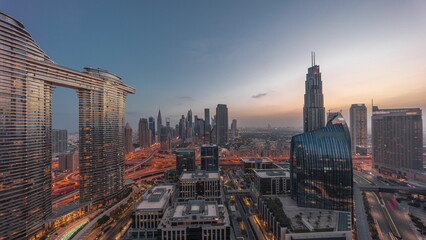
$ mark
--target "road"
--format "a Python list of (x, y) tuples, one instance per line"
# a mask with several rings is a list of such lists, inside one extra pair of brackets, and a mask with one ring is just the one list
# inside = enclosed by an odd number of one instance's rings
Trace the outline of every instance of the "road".
[(72, 238), (72, 240), (79, 240), (83, 239), (89, 234), (91, 229), (94, 227), (97, 222), (98, 219), (105, 215), (109, 215), (111, 211), (112, 211), (118, 207), (122, 204), (125, 204), (130, 197), (134, 195), (137, 190), (136, 191), (135, 187), (130, 195), (123, 199), (112, 207), (100, 214), (89, 222), (87, 225)]
[[(373, 214), (373, 218), (377, 219), (382, 230), (384, 230), (384, 235), (389, 234), (389, 230), (393, 227), (395, 232), (399, 233), (402, 239), (412, 240), (410, 239), (418, 239), (416, 234), (410, 226), (411, 220), (408, 215), (408, 210), (406, 207), (400, 206), (398, 202), (397, 202), (393, 193), (369, 193), (369, 195), (374, 195), (377, 201), (376, 202), (380, 201), (381, 205), (380, 206), (382, 209), (381, 214), (375, 214), (376, 218)], [(355, 171), (355, 175), (356, 179), (364, 184), (372, 184), (380, 186), (387, 186), (386, 184), (377, 179), (373, 176), (362, 172)], [(385, 216), (387, 213), (388, 212), (391, 219), (387, 225), (387, 229), (384, 223), (386, 220)], [(392, 227), (392, 221), (395, 224)], [(394, 239), (390, 237), (386, 239)]]
[(371, 238), (369, 234), (369, 229), (367, 220), (365, 212), (365, 207), (363, 201), (362, 196), (357, 183), (355, 183), (354, 186), (354, 194), (355, 212), (357, 231), (357, 235), (358, 239), (368, 240), (372, 239)]
[[(376, 193), (368, 192), (366, 194), (368, 202), (370, 206), (371, 210), (371, 214), (376, 223), (376, 228), (379, 234), (380, 239), (383, 240), (393, 240), (392, 237), (392, 231), (390, 226), (385, 217), (382, 206), (378, 197)], [(367, 179), (360, 174), (354, 174), (354, 176), (357, 182), (361, 185), (365, 185), (370, 183)]]

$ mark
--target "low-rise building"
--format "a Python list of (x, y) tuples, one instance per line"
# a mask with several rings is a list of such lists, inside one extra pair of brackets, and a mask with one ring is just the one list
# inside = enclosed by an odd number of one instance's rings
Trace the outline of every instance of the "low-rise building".
[(158, 185), (146, 191), (144, 195), (141, 198), (140, 202), (136, 204), (133, 210), (132, 215), (132, 224), (128, 232), (128, 236), (132, 239), (157, 239), (157, 229), (160, 222), (168, 206), (169, 206), (173, 203), (174, 189), (175, 189), (174, 185)]
[(219, 172), (210, 172), (202, 170), (198, 170), (193, 172), (183, 172), (180, 177), (179, 184), (179, 200), (182, 201), (201, 199), (222, 202), (222, 191), (220, 181), (220, 177)]
[(164, 240), (226, 240), (230, 239), (230, 226), (229, 217), (226, 208), (214, 201), (194, 200), (176, 203), (173, 207), (169, 207), (158, 227), (159, 239)]
[(270, 158), (264, 157), (260, 158), (256, 157), (251, 157), (253, 158), (241, 158), (241, 167), (244, 173), (249, 175), (253, 175), (253, 170), (256, 169), (271, 169), (275, 167), (273, 164), (273, 162)]
[(254, 186), (260, 195), (279, 195), (289, 193), (290, 189), (290, 172), (282, 169), (256, 169), (258, 170), (253, 170), (254, 174)]
[(352, 240), (351, 212), (329, 210), (313, 208), (298, 207), (295, 200), (288, 196), (283, 197), (262, 197), (258, 199), (259, 218), (264, 225), (265, 230), (273, 235), (274, 239), (285, 240), (335, 240)]

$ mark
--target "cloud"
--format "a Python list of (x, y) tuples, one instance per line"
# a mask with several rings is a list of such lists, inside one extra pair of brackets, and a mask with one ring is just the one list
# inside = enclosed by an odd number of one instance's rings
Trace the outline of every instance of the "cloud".
[(177, 96), (175, 97), (179, 100), (190, 101), (195, 101), (195, 99), (189, 96)]
[(254, 95), (251, 97), (257, 99), (263, 97), (267, 95), (267, 93), (260, 93), (258, 94)]

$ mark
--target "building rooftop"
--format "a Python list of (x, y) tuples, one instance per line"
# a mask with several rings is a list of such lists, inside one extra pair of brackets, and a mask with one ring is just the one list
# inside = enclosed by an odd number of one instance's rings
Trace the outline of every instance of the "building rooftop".
[(256, 157), (252, 157), (250, 158), (241, 158), (241, 161), (245, 163), (264, 163), (271, 162), (273, 161), (269, 158), (265, 157), (260, 158)]
[(349, 212), (329, 210), (313, 208), (308, 208), (298, 207), (296, 201), (292, 199), (288, 195), (283, 197), (278, 197), (282, 204), (284, 211), (288, 218), (292, 219), (292, 226), (294, 230), (303, 230), (307, 228), (306, 224), (308, 224), (315, 229), (323, 230), (328, 229), (331, 231), (351, 231), (351, 213)]
[(275, 166), (277, 166), (277, 168), (282, 169), (289, 169), (290, 167), (290, 163), (286, 162), (281, 162), (277, 163), (274, 163)]
[(200, 180), (207, 179), (212, 180), (219, 179), (220, 177), (218, 172), (210, 172), (202, 170), (198, 170), (194, 172), (183, 172), (180, 178), (180, 180)]
[(376, 106), (374, 106), (373, 109), (373, 116), (380, 115), (389, 115), (398, 116), (413, 115), (417, 115), (422, 114), (422, 112), (420, 108), (409, 108), (391, 109), (380, 109)]
[(255, 169), (253, 170), (255, 174), (255, 175), (261, 178), (269, 178), (280, 177), (284, 177), (289, 178), (290, 176), (290, 174), (288, 170), (278, 169)]
[(184, 153), (191, 152), (195, 152), (195, 150), (194, 149), (184, 148), (180, 148), (175, 150), (177, 154), (178, 153)]
[(177, 202), (174, 206), (169, 208), (163, 218), (161, 222), (162, 222), (163, 227), (169, 227), (181, 225), (222, 225), (229, 224), (229, 218), (225, 207), (221, 205), (214, 201), (195, 200), (191, 200), (187, 202)]
[(141, 200), (137, 205), (135, 209), (136, 211), (138, 210), (151, 209), (160, 209), (164, 208), (172, 195), (174, 191), (174, 185), (158, 185), (146, 191), (144, 195), (142, 196)]

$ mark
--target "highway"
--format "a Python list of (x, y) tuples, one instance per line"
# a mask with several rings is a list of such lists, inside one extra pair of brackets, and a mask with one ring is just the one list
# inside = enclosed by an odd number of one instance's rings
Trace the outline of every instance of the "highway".
[[(369, 195), (374, 197), (376, 201), (372, 200), (373, 204), (372, 208), (372, 212), (375, 208), (373, 218), (377, 220), (380, 226), (383, 235), (383, 239), (398, 239), (393, 236), (400, 236), (404, 239), (410, 240), (413, 239), (417, 239), (416, 233), (411, 229), (410, 224), (411, 220), (408, 215), (408, 208), (400, 205), (396, 200), (394, 193), (380, 193), (366, 193)], [(354, 177), (356, 177), (356, 180), (363, 184), (370, 185), (387, 186), (386, 184), (377, 179), (373, 176), (362, 172), (354, 171)], [(381, 211), (377, 210), (381, 209)]]

